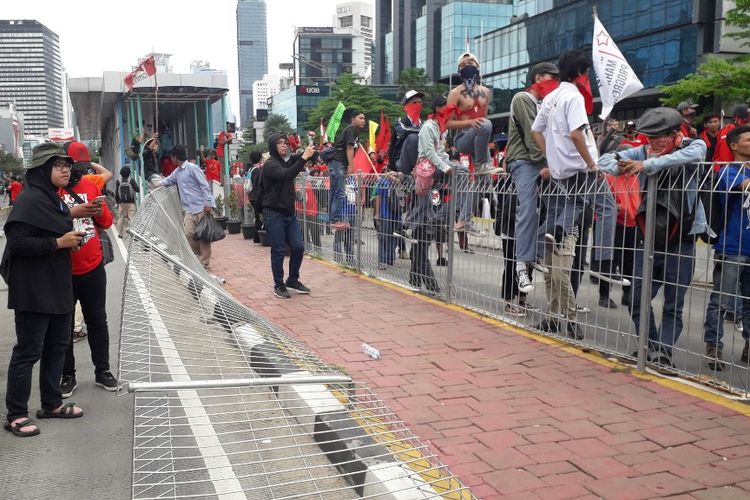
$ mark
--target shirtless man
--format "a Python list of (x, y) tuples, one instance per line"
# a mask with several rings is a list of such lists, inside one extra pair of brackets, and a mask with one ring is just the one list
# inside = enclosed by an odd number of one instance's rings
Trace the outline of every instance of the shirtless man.
[(455, 139), (454, 143), (460, 153), (471, 154), (475, 165), (475, 174), (491, 174), (499, 172), (499, 168), (493, 168), (489, 155), (489, 150), (488, 146), (492, 132), (492, 123), (486, 118), (488, 106), (492, 96), (491, 91), (479, 83), (480, 77), (478, 59), (472, 54), (467, 52), (460, 56), (458, 63), (458, 69), (462, 83), (451, 90), (447, 98), (447, 107), (455, 106), (452, 117), (447, 121), (447, 128), (461, 130)]

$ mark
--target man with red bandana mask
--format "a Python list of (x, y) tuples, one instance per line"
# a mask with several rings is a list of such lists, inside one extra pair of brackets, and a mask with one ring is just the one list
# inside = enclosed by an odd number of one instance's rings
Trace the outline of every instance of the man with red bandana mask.
[[(509, 172), (516, 188), (518, 201), (515, 212), (515, 263), (518, 290), (522, 293), (530, 293), (534, 288), (530, 277), (531, 267), (538, 259), (537, 245), (544, 241), (535, 236), (538, 232), (539, 224), (537, 212), (539, 185), (539, 178), (549, 179), (549, 172), (544, 155), (531, 136), (531, 128), (543, 98), (559, 86), (559, 70), (553, 63), (541, 62), (532, 67), (528, 76), (531, 85), (527, 90), (515, 94), (510, 104), (510, 117), (506, 155)], [(509, 255), (514, 255), (512, 250)]]
[[(690, 285), (694, 269), (695, 245), (696, 236), (705, 233), (708, 229), (704, 207), (697, 193), (698, 185), (696, 171), (699, 163), (705, 158), (706, 146), (702, 140), (686, 138), (680, 131), (683, 120), (679, 112), (671, 108), (661, 107), (647, 111), (638, 121), (637, 130), (649, 137), (649, 145), (604, 155), (598, 161), (599, 170), (614, 175), (641, 175), (643, 187), (646, 176), (659, 175), (660, 188), (657, 193), (669, 195), (668, 189), (681, 191), (685, 193), (684, 203), (680, 210), (680, 221), (687, 217), (694, 217), (689, 229), (685, 228), (686, 235), (679, 233), (668, 239), (665, 228), (654, 235), (656, 239), (667, 240), (648, 257), (653, 263), (652, 286), (652, 298), (656, 295), (660, 287), (664, 286), (664, 299), (661, 326), (657, 328), (652, 308), (650, 312), (649, 343), (649, 362), (661, 367), (673, 367), (671, 358), (672, 350), (682, 331), (682, 313), (685, 295)], [(631, 293), (630, 313), (637, 333), (640, 329), (642, 280), (645, 258), (643, 248), (636, 251)], [(661, 189), (662, 181), (670, 184), (667, 189)], [(641, 203), (641, 207), (646, 207), (647, 193)], [(685, 214), (684, 206), (690, 207)], [(646, 229), (656, 231), (649, 225)]]
[(733, 121), (722, 129), (718, 135), (719, 138), (713, 158), (713, 162), (729, 162), (734, 161), (734, 156), (726, 140), (728, 134), (736, 127), (750, 123), (750, 115), (747, 105), (738, 105), (734, 111), (732, 119)]
[(388, 156), (392, 170), (396, 170), (405, 174), (410, 174), (417, 160), (418, 140), (418, 134), (422, 124), (421, 118), (423, 93), (410, 89), (405, 95), (402, 102), (406, 115), (398, 120), (394, 127), (388, 152)]

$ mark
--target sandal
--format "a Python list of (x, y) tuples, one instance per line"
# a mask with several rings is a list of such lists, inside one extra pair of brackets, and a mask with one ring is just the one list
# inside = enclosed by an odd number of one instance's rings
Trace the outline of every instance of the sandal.
[(73, 334), (73, 342), (76, 343), (86, 338), (87, 336), (87, 332), (82, 330), (78, 331), (74, 331)]
[(77, 414), (75, 412), (75, 408), (81, 409), (74, 404), (76, 403), (68, 403), (63, 405), (54, 411), (50, 411), (42, 409), (38, 410), (36, 414), (37, 418), (41, 419), (50, 418), (63, 418), (61, 419), (79, 418), (83, 416), (83, 411)]
[[(7, 422), (4, 427), (8, 431), (19, 437), (28, 437), (35, 436), (40, 434), (40, 430), (34, 421), (28, 418), (15, 422), (17, 423), (14, 426), (11, 422)], [(20, 429), (28, 426), (34, 426), (34, 429), (30, 431), (21, 431)]]

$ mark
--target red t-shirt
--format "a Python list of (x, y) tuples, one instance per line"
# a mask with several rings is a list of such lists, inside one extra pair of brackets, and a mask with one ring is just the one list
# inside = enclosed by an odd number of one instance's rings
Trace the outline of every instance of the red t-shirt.
[(221, 131), (218, 137), (218, 146), (216, 150), (217, 157), (223, 160), (224, 154), (224, 145), (229, 142), (231, 142), (232, 138), (230, 134), (226, 133), (225, 131)]
[(9, 192), (10, 202), (14, 202), (22, 190), (22, 186), (23, 187), (21, 183), (17, 181), (13, 181), (9, 186), (8, 190)]
[(221, 182), (221, 165), (219, 161), (214, 159), (207, 159), (205, 162), (205, 171), (206, 177), (209, 183), (213, 180), (216, 180), (217, 182)]
[(730, 149), (726, 139), (728, 134), (736, 127), (736, 124), (730, 123), (720, 130), (713, 158), (713, 162), (729, 162), (734, 161), (734, 156)]
[[(97, 267), (103, 259), (99, 231), (111, 227), (113, 220), (113, 216), (106, 203), (102, 203), (102, 215), (95, 218), (83, 218), (84, 229), (86, 233), (83, 244), (79, 250), (71, 253), (72, 259), (72, 274), (77, 277), (88, 273)], [(71, 189), (85, 202), (89, 203), (102, 194), (100, 189), (93, 182), (83, 177), (80, 182)], [(70, 209), (79, 204), (72, 195), (62, 188), (57, 193)]]
[(634, 140), (629, 140), (625, 138), (619, 143), (622, 145), (629, 145), (634, 148), (640, 147), (640, 146), (649, 144), (648, 137), (643, 134), (637, 134)]
[(169, 157), (164, 157), (161, 162), (161, 172), (163, 177), (168, 177), (177, 167), (173, 163)]

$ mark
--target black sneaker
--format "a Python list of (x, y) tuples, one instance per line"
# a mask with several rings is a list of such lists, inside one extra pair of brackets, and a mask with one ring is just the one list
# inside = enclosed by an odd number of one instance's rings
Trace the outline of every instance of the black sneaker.
[(290, 299), (291, 295), (287, 289), (287, 287), (283, 285), (279, 285), (274, 287), (274, 295), (280, 298), (286, 299)]
[(69, 398), (77, 387), (76, 379), (74, 375), (63, 375), (60, 384), (61, 398)]
[(549, 244), (551, 244), (554, 252), (559, 255), (563, 249), (564, 229), (560, 226), (555, 226), (553, 233), (545, 233), (544, 237)]
[(297, 282), (287, 282), (286, 287), (295, 291), (298, 293), (303, 294), (308, 294), (312, 291), (307, 287), (299, 281), (295, 281)]
[(545, 332), (554, 333), (559, 332), (559, 325), (557, 321), (553, 320), (543, 319), (540, 323), (531, 327), (534, 329), (540, 330)]
[(611, 298), (607, 297), (601, 297), (599, 300), (598, 305), (601, 307), (612, 309), (617, 308), (617, 305)]
[(95, 379), (95, 385), (99, 386), (108, 391), (112, 392), (118, 390), (118, 382), (116, 378), (112, 375), (110, 371), (107, 371), (96, 374)]
[(444, 257), (439, 257), (436, 262), (436, 266), (441, 267), (446, 267), (448, 263), (447, 259)]
[(584, 335), (580, 328), (576, 323), (572, 322), (568, 322), (566, 328), (566, 332), (568, 337), (572, 339), (579, 340), (579, 341), (584, 339)]

